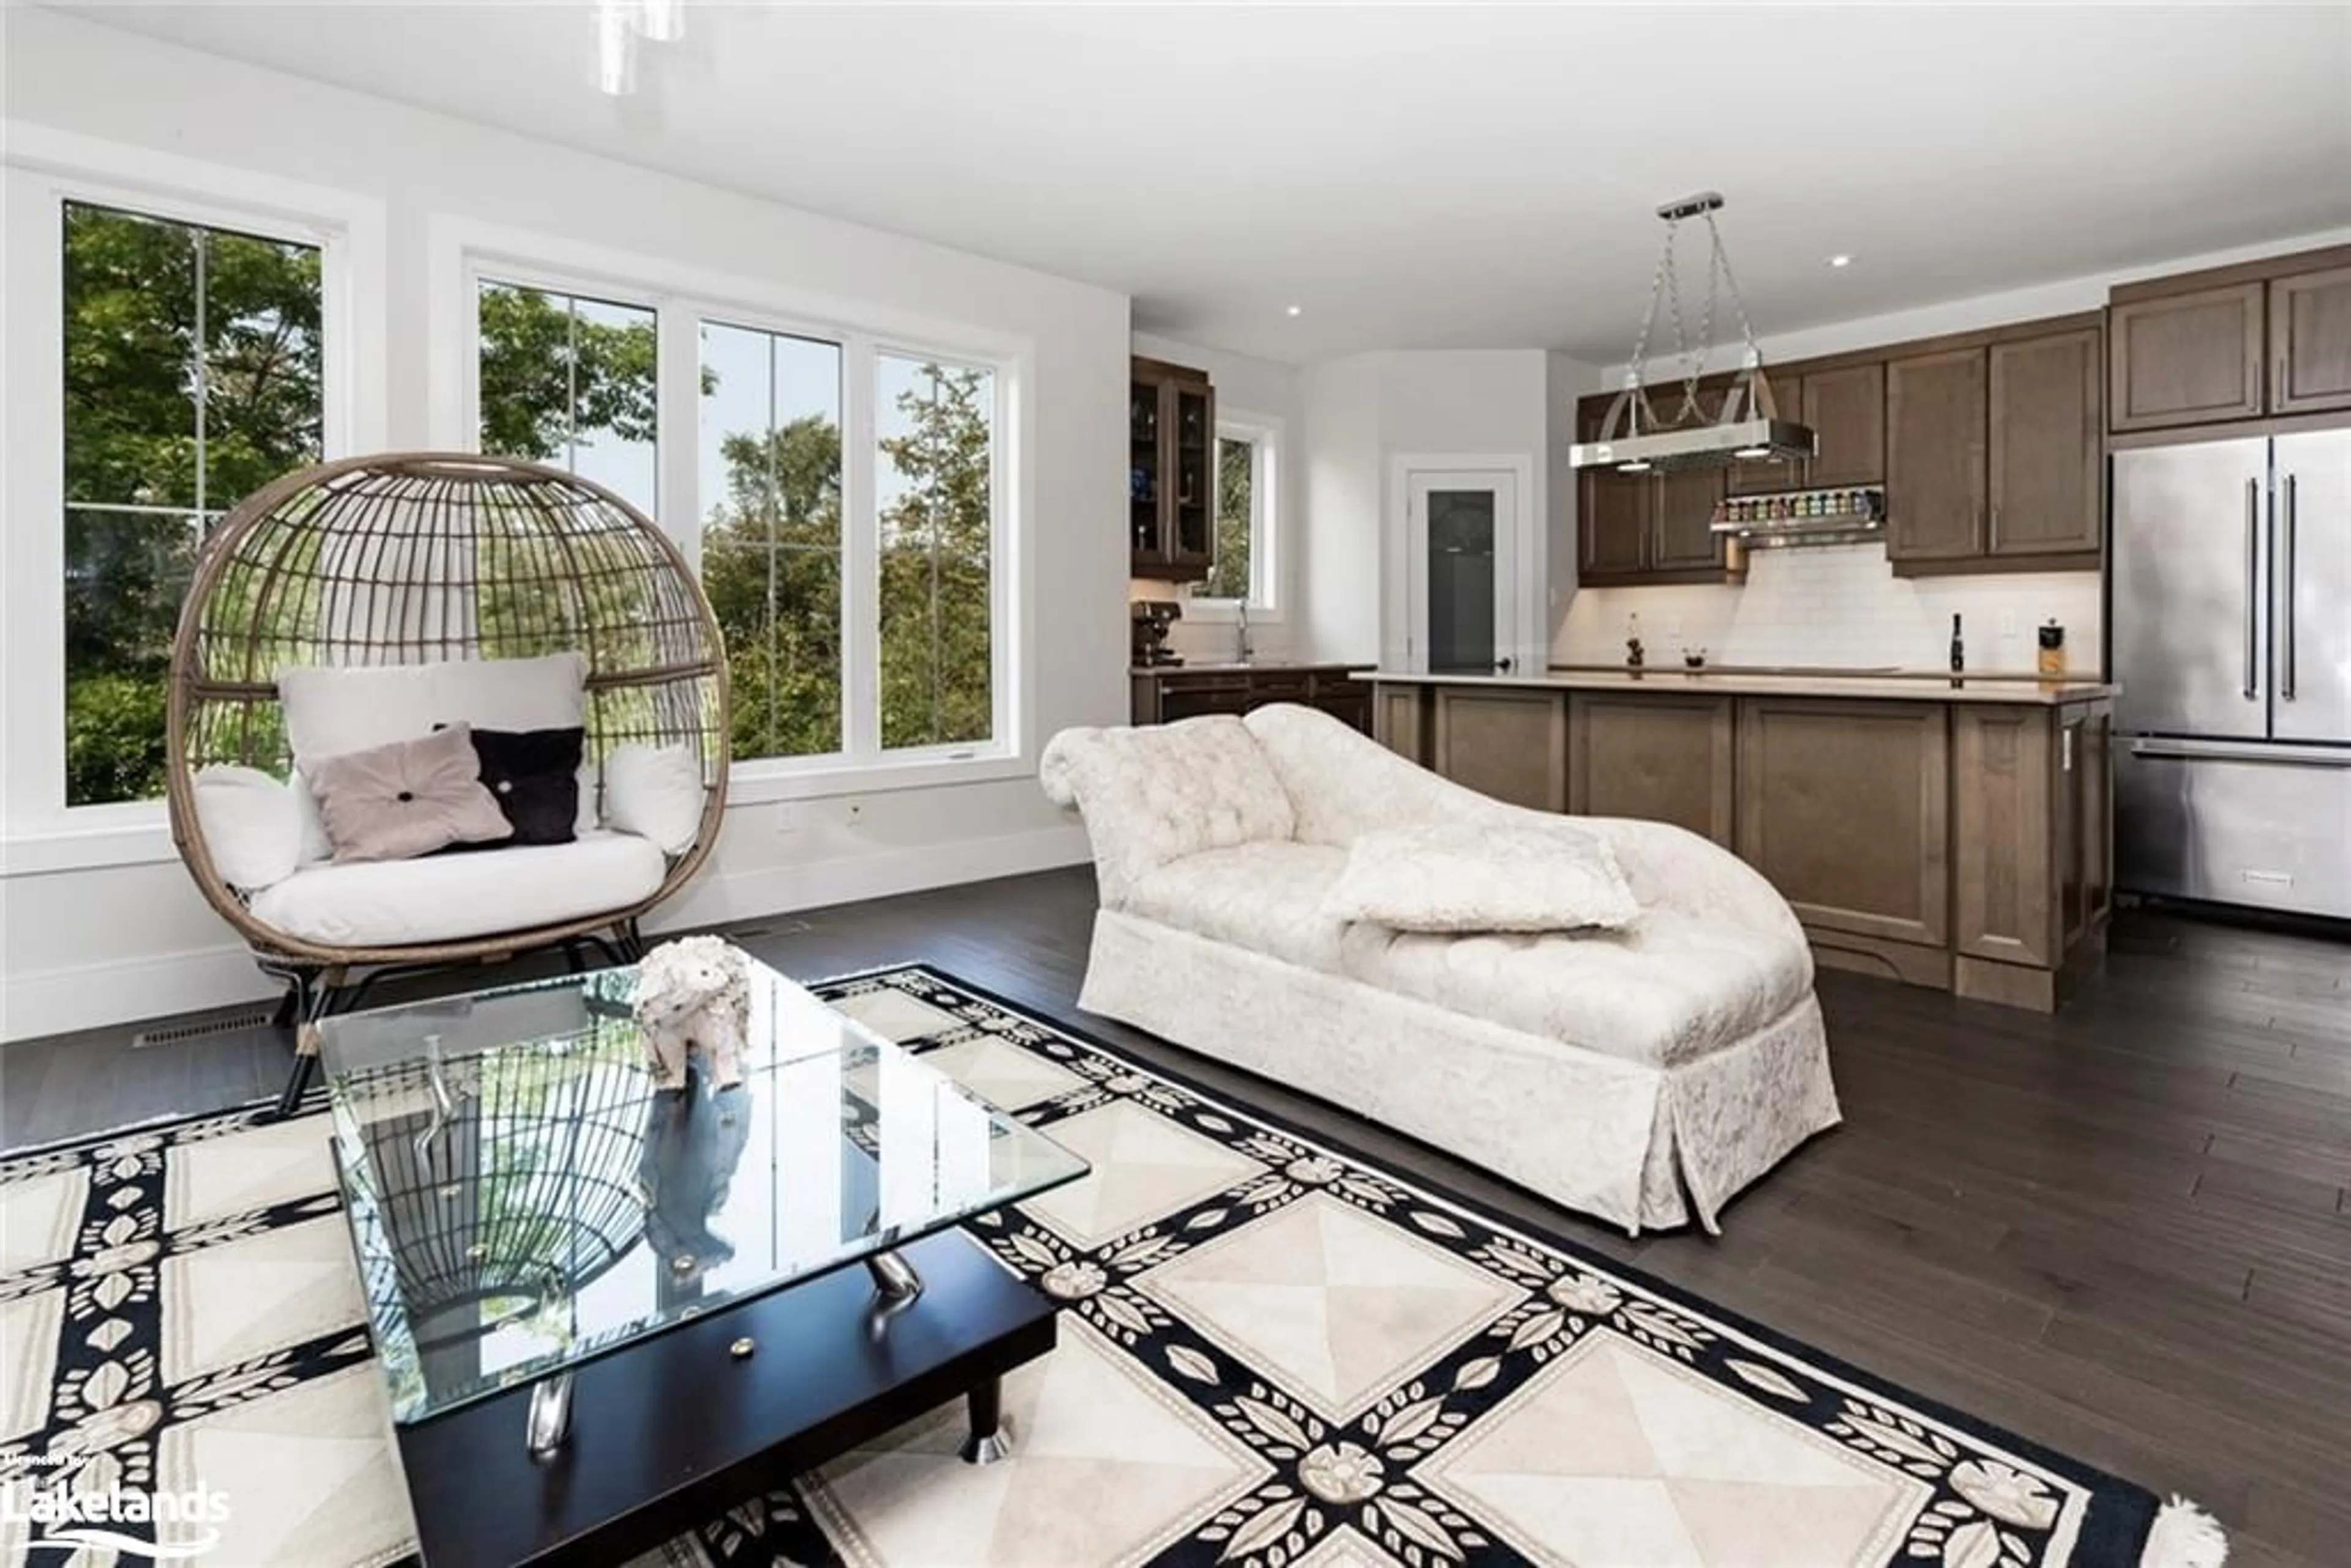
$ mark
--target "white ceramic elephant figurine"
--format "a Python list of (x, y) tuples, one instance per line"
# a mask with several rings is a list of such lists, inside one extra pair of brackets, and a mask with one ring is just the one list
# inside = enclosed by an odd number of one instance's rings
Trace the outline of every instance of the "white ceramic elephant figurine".
[(744, 954), (717, 936), (693, 936), (673, 941), (653, 948), (641, 962), (633, 1010), (657, 1071), (656, 1088), (681, 1090), (686, 1083), (689, 1051), (698, 1049), (718, 1089), (741, 1084), (747, 1038), (749, 999)]

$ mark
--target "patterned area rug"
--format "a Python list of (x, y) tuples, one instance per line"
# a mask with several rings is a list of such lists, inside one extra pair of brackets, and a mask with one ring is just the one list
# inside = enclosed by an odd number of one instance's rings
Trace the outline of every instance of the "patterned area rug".
[[(958, 1463), (959, 1405), (734, 1511), (654, 1554), (669, 1565), (1234, 1563), (1326, 1568), (1520, 1562), (1645, 1568), (1680, 1564), (1941, 1564), (1944, 1568), (2219, 1563), (2219, 1532), (2197, 1511), (1931, 1405), (1690, 1298), (1148, 1069), (938, 972), (912, 967), (819, 987), (837, 1005), (1089, 1157), (1094, 1176), (971, 1228), (1002, 1260), (1064, 1304), (1059, 1350), (1007, 1381), (1015, 1458), (983, 1469)], [(0, 1179), (0, 1480), (222, 1492), (229, 1511), (203, 1562), (242, 1568), (360, 1568), (408, 1555), (410, 1523), (330, 1177), (323, 1115), (272, 1124), (254, 1109), (126, 1132), (5, 1161)], [(0, 1563), (26, 1562), (32, 1526), (7, 1511)], [(35, 1560), (85, 1568), (144, 1560), (94, 1548)], [(123, 1534), (174, 1544), (197, 1527), (125, 1524)]]

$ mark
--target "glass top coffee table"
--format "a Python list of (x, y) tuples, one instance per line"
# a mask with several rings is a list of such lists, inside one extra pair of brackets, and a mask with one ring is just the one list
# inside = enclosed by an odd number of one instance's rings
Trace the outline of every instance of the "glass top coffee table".
[[(747, 961), (752, 1009), (741, 1084), (720, 1089), (701, 1056), (684, 1089), (662, 1091), (632, 1013), (635, 970), (613, 969), (336, 1018), (321, 1030), (338, 1167), (372, 1332), (429, 1564), (601, 1558), (646, 1548), (730, 1504), (715, 1476), (798, 1468), (963, 1393), (973, 1418), (965, 1458), (983, 1463), (1004, 1451), (997, 1380), (1052, 1344), (1050, 1305), (952, 1227), (1086, 1175), (1086, 1163), (757, 961)], [(510, 1494), (536, 1468), (545, 1483), (538, 1517)], [(681, 1504), (681, 1483), (713, 1499)]]

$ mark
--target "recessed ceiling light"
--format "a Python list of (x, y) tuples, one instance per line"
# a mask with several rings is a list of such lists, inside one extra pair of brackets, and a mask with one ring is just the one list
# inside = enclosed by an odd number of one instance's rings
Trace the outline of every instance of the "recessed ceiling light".
[(1828, 265), (1834, 268), (1845, 268), (1851, 265), (1854, 258), (1850, 254), (1838, 253), (1828, 257)]
[(1302, 305), (1292, 304), (1286, 307), (1286, 315), (1291, 318), (1296, 318), (1302, 315)]

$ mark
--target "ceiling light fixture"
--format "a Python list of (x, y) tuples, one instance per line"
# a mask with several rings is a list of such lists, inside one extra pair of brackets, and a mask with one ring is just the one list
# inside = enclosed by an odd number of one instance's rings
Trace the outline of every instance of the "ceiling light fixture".
[(1850, 267), (1854, 258), (1850, 254), (1839, 253), (1827, 257), (1830, 267), (1842, 269)]
[(1296, 318), (1302, 316), (1302, 307), (1295, 303), (1287, 307), (1285, 312), (1288, 317)]
[(640, 39), (659, 44), (675, 43), (684, 35), (684, 0), (600, 0), (594, 14), (597, 45), (596, 82), (601, 93), (618, 98), (634, 93), (637, 86), (637, 45)]
[[(1817, 446), (1812, 429), (1780, 415), (1714, 215), (1725, 204), (1719, 193), (1705, 192), (1658, 207), (1656, 213), (1667, 225), (1645, 314), (1635, 342), (1623, 390), (1612, 402), (1597, 440), (1571, 445), (1571, 465), (1577, 468), (1605, 466), (1625, 473), (1719, 467), (1753, 458), (1812, 456)], [(1719, 289), (1727, 286), (1744, 344), (1741, 365), (1715, 419), (1708, 420), (1698, 409), (1699, 381), (1713, 346), (1713, 326)], [(1674, 242), (1681, 221), (1702, 217), (1711, 240), (1707, 296), (1696, 343), (1691, 342), (1683, 320)], [(1646, 393), (1647, 348), (1661, 297), (1668, 301), (1676, 339), (1681, 405), (1671, 421), (1658, 419)]]
[(665, 44), (678, 42), (684, 36), (684, 0), (638, 0), (637, 31), (648, 41)]

